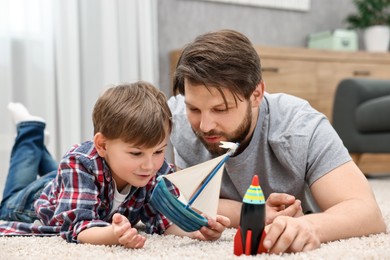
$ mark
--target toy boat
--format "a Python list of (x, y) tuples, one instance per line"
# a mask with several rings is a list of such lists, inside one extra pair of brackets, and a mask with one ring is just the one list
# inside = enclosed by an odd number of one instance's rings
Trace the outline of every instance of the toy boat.
[[(198, 230), (203, 226), (207, 226), (208, 220), (202, 214), (215, 218), (217, 214), (222, 175), (226, 160), (234, 153), (239, 144), (228, 142), (221, 142), (220, 147), (229, 149), (226, 154), (205, 162), (168, 175), (159, 176), (157, 180), (157, 184), (153, 191), (151, 199), (151, 204), (159, 211), (179, 227), (185, 231), (190, 232)], [(167, 187), (167, 181), (173, 183), (180, 192), (179, 199), (170, 193)]]

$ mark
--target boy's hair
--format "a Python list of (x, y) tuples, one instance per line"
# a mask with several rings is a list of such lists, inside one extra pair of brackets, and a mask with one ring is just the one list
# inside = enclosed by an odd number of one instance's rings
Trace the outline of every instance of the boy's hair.
[(171, 112), (167, 104), (167, 100), (165, 94), (148, 82), (139, 81), (139, 82), (128, 84), (123, 84), (111, 87), (104, 92), (98, 99), (93, 110), (93, 115), (94, 135), (98, 132), (102, 133), (105, 137), (111, 140), (118, 138), (127, 143), (133, 144), (137, 146), (152, 147), (161, 143), (172, 130)]
[(191, 43), (184, 48), (177, 64), (173, 82), (173, 89), (175, 94), (179, 93), (184, 95), (184, 80), (186, 79), (192, 84), (199, 84), (208, 87), (216, 87), (223, 97), (222, 88), (228, 88), (236, 99), (242, 97), (248, 100), (256, 87), (262, 81), (260, 58), (249, 39), (244, 35), (238, 32), (231, 30), (219, 30), (219, 31), (207, 33), (199, 36)]

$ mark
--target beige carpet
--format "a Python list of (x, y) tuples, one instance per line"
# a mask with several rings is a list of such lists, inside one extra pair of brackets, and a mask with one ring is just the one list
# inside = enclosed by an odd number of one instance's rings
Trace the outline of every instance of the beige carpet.
[[(147, 236), (147, 241), (145, 247), (137, 250), (127, 249), (120, 247), (96, 246), (81, 244), (71, 244), (67, 243), (59, 237), (40, 238), (36, 237), (14, 237), (10, 238), (0, 237), (0, 259), (81, 259), (85, 260), (92, 259), (201, 259), (231, 259), (236, 258), (233, 253), (233, 238), (236, 231), (228, 228), (221, 239), (215, 242), (204, 242), (183, 238), (171, 236)], [(261, 255), (262, 259), (362, 259), (390, 259), (390, 178), (385, 179), (371, 179), (370, 182), (372, 186), (383, 213), (386, 222), (388, 226), (388, 233), (360, 238), (355, 238), (323, 244), (319, 249), (306, 253), (275, 255)], [(241, 258), (248, 258), (246, 255)]]

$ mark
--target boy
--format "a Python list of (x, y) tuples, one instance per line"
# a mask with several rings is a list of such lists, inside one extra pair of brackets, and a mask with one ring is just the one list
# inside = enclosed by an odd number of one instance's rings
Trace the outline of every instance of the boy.
[[(164, 158), (165, 151), (172, 126), (170, 110), (167, 105), (165, 95), (147, 82), (138, 82), (132, 84), (113, 87), (106, 90), (96, 103), (93, 112), (94, 136), (93, 141), (87, 141), (70, 149), (61, 160), (57, 171), (47, 172), (57, 169), (44, 145), (44, 120), (30, 115), (21, 104), (11, 104), (10, 108), (13, 112), (18, 131), (11, 157), (10, 169), (0, 208), (0, 218), (9, 221), (23, 221), (4, 224), (0, 228), (0, 233), (4, 235), (24, 234), (60, 235), (69, 242), (111, 245), (117, 244), (129, 248), (143, 248), (146, 238), (138, 233), (133, 226), (141, 220), (145, 224), (147, 233), (184, 235), (203, 240), (217, 240), (230, 221), (226, 217), (218, 216), (216, 220), (209, 219), (209, 228), (204, 227), (199, 231), (188, 233), (181, 230), (153, 208), (149, 203), (152, 190), (156, 183), (157, 176), (170, 173), (172, 169)], [(171, 185), (170, 191), (178, 197), (178, 191)], [(41, 177), (36, 180), (37, 173)]]

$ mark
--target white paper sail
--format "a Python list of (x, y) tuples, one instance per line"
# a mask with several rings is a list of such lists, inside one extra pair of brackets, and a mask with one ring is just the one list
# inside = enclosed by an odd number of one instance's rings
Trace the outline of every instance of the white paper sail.
[[(194, 194), (212, 171), (227, 155), (226, 154), (200, 164), (190, 167), (168, 175), (164, 176), (166, 178), (170, 181), (179, 189), (181, 196), (183, 196), (187, 202), (191, 199)], [(200, 211), (210, 217), (215, 218), (217, 213), (221, 183), (221, 180), (224, 167), (223, 164), (214, 176), (192, 204), (191, 207)]]
[(209, 216), (215, 219), (217, 214), (221, 184), (222, 174), (223, 174), (224, 166), (222, 166), (218, 171), (216, 174), (210, 181), (194, 202), (193, 201), (192, 207), (199, 210)]

